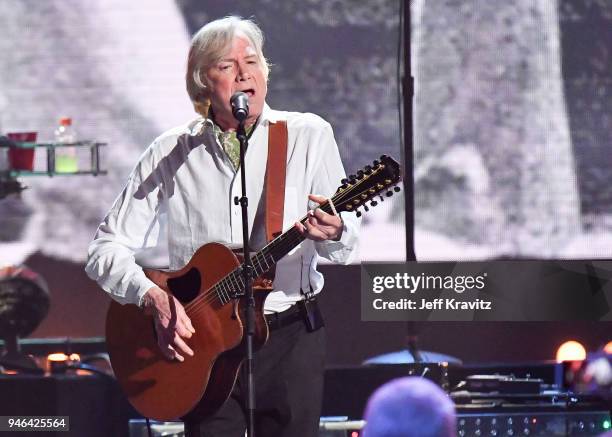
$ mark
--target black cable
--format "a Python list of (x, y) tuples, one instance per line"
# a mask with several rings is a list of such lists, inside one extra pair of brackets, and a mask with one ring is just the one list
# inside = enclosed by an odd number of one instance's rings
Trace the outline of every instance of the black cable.
[(150, 419), (148, 417), (144, 419), (146, 419), (146, 423), (147, 427), (148, 437), (152, 437), (152, 433), (150, 423)]
[(402, 159), (405, 152), (404, 141), (404, 132), (403, 109), (402, 80), (402, 64), (403, 60), (402, 56), (403, 50), (403, 32), (404, 10), (404, 0), (399, 0), (399, 21), (397, 35), (398, 33), (397, 54), (397, 66), (396, 70), (397, 76), (396, 78), (397, 82), (397, 99), (399, 123), (398, 123), (400, 135), (400, 156)]

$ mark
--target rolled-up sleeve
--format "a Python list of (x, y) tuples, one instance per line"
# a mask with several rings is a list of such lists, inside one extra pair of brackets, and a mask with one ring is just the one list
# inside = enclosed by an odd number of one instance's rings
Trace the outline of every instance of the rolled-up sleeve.
[(88, 259), (85, 270), (89, 277), (96, 281), (113, 299), (122, 304), (130, 303), (139, 305), (144, 294), (155, 284), (146, 277), (141, 267), (136, 263), (135, 254), (140, 250), (157, 246), (164, 215), (164, 209), (159, 182), (152, 173), (153, 165), (152, 153), (149, 148), (131, 174), (125, 187), (100, 225), (88, 249)]

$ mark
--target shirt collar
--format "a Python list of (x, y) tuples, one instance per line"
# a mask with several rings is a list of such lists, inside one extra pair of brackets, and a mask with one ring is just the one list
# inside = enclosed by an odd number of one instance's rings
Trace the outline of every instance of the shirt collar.
[(267, 103), (264, 103), (263, 109), (260, 118), (260, 123), (265, 122), (273, 123), (273, 124), (277, 122), (279, 119), (276, 113), (277, 111), (272, 110)]
[[(271, 109), (267, 103), (264, 103), (263, 109), (259, 119), (258, 124), (275, 123), (279, 120), (278, 116), (277, 111)], [(206, 118), (202, 117), (200, 125), (198, 131), (199, 134), (203, 134), (207, 128), (214, 128), (214, 123), (211, 118), (207, 117)]]

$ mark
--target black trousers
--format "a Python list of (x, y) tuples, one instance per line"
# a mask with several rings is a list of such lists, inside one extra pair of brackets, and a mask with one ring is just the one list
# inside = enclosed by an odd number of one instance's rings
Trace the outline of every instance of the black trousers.
[[(298, 320), (286, 326), (271, 331), (268, 341), (254, 356), (254, 378), (256, 394), (256, 412), (255, 425), (256, 437), (316, 437), (318, 433), (319, 420), (322, 401), (325, 357), (325, 327), (321, 328), (314, 332), (307, 332), (304, 320)], [(241, 371), (231, 396), (215, 415), (198, 424), (194, 423), (186, 423), (186, 437), (244, 437), (246, 428), (246, 373)]]

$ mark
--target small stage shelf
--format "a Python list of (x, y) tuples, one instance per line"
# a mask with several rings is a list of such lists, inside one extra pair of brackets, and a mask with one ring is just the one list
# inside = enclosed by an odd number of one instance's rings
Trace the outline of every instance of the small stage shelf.
[[(6, 161), (4, 168), (0, 170), (0, 199), (14, 193), (20, 193), (25, 187), (16, 179), (21, 177), (42, 176), (52, 177), (57, 176), (77, 176), (90, 175), (95, 176), (108, 174), (106, 170), (100, 168), (100, 148), (107, 146), (106, 142), (90, 141), (81, 141), (72, 143), (32, 142), (24, 142), (8, 141), (3, 137), (0, 143), (0, 153), (6, 153), (2, 160)], [(33, 151), (28, 155), (19, 158), (24, 160), (18, 166), (11, 162), (10, 154), (20, 150), (26, 151), (31, 149), (38, 150), (43, 150), (47, 153), (43, 163), (39, 164), (39, 169), (35, 167), (34, 155)], [(72, 149), (74, 161), (74, 169), (57, 171), (58, 158), (57, 152), (62, 149)], [(84, 153), (78, 153), (78, 151), (85, 149)], [(86, 167), (89, 162), (89, 168)], [(82, 161), (77, 158), (81, 157)]]
[[(106, 170), (100, 169), (100, 147), (105, 147), (108, 143), (92, 141), (82, 141), (73, 143), (45, 143), (23, 142), (15, 142), (16, 147), (0, 147), (5, 148), (30, 149), (45, 149), (47, 153), (46, 160), (47, 170), (30, 170), (10, 169), (1, 173), (8, 174), (12, 178), (23, 176), (59, 176), (82, 175), (103, 175), (107, 173)], [(77, 148), (88, 148), (90, 152), (90, 169), (71, 172), (60, 172), (56, 171), (56, 149), (75, 149)]]

